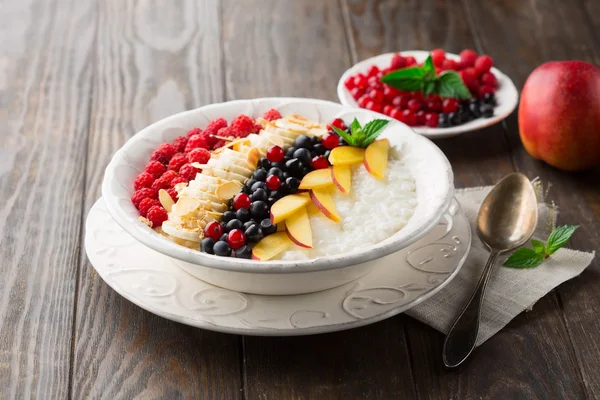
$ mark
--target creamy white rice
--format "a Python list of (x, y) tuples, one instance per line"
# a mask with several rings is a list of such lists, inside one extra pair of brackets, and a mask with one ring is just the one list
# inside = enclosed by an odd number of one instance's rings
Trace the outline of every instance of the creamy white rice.
[(352, 185), (349, 195), (344, 195), (337, 189), (333, 191), (333, 199), (342, 222), (337, 223), (325, 217), (322, 213), (314, 213), (310, 217), (313, 239), (313, 249), (306, 249), (293, 244), (287, 251), (280, 254), (278, 258), (285, 260), (299, 260), (315, 258), (327, 255), (334, 255), (370, 246), (380, 242), (390, 237), (404, 227), (412, 216), (417, 205), (415, 181), (409, 171), (400, 160), (389, 160), (385, 180), (378, 180), (371, 175), (362, 164), (353, 168)]

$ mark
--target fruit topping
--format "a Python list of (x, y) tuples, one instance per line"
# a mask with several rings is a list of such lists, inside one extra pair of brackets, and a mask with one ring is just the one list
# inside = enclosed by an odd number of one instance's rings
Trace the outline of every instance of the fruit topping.
[(164, 221), (168, 220), (168, 214), (166, 210), (161, 206), (155, 206), (157, 205), (151, 207), (148, 211), (146, 216), (147, 220), (151, 223), (151, 227), (160, 227)]
[(231, 248), (228, 242), (224, 240), (219, 240), (214, 244), (213, 249), (214, 254), (218, 256), (230, 256), (231, 254)]
[(278, 162), (282, 161), (285, 155), (284, 151), (283, 151), (282, 147), (273, 145), (268, 148), (267, 151), (266, 156), (267, 154), (267, 159), (272, 162)]
[(300, 181), (299, 189), (304, 190), (315, 188), (320, 188), (329, 186), (333, 184), (331, 173), (330, 169), (317, 169), (305, 175), (301, 182)]
[(252, 250), (252, 259), (263, 261), (271, 259), (288, 248), (292, 243), (286, 232), (277, 232), (263, 238)]
[(386, 138), (381, 140), (378, 140), (369, 145), (365, 151), (364, 165), (369, 173), (378, 179), (384, 179), (386, 170), (387, 169), (389, 148), (390, 148), (389, 142)]
[(270, 214), (271, 223), (276, 224), (284, 220), (302, 208), (308, 203), (309, 199), (303, 196), (297, 195), (288, 195), (275, 202), (271, 208)]
[(205, 237), (211, 238), (215, 241), (219, 240), (219, 239), (223, 233), (223, 229), (221, 225), (218, 221), (211, 221), (205, 226), (204, 233)]
[(297, 245), (306, 248), (312, 248), (313, 244), (312, 237), (312, 232), (308, 213), (306, 207), (304, 207), (285, 220), (285, 230), (290, 239)]
[(242, 209), (247, 209), (250, 207), (251, 203), (250, 197), (245, 193), (238, 193), (234, 198), (232, 203), (234, 208), (237, 210)]
[(358, 164), (363, 162), (364, 158), (365, 149), (356, 147), (346, 146), (339, 146), (341, 147), (334, 148), (329, 156), (329, 162), (333, 165), (347, 165)]
[(328, 190), (323, 188), (316, 188), (310, 190), (310, 198), (317, 208), (328, 218), (336, 222), (340, 222), (341, 219), (336, 209), (335, 204)]
[(331, 174), (333, 182), (338, 189), (345, 194), (349, 194), (351, 186), (352, 178), (352, 170), (350, 165), (334, 165), (331, 170)]
[(246, 242), (246, 236), (242, 230), (240, 229), (234, 229), (228, 232), (227, 241), (232, 249), (237, 249), (243, 246)]

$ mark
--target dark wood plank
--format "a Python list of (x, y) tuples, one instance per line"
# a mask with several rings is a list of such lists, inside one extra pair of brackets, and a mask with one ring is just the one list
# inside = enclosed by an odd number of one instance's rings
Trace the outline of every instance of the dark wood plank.
[(84, 176), (81, 166), (85, 164), (85, 152), (92, 65), (89, 56), (95, 30), (92, 2), (65, 0), (45, 1), (26, 0), (17, 2), (6, 2), (2, 5), (0, 37), (0, 116), (3, 128), (0, 137), (0, 190), (6, 195), (0, 202), (0, 340), (0, 398), (68, 398), (69, 364), (76, 269), (79, 261), (80, 233)]
[[(539, 64), (553, 60), (577, 59), (600, 64), (600, 43), (597, 36), (600, 21), (594, 11), (600, 10), (596, 2), (583, 2), (583, 8), (577, 2), (573, 4), (549, 0), (526, 4), (518, 1), (506, 2), (492, 2), (483, 7), (478, 2), (469, 1), (469, 9), (475, 28), (482, 40), (482, 47), (503, 62), (502, 68), (513, 78), (518, 86), (522, 87), (529, 73)], [(561, 206), (559, 224), (580, 224), (581, 228), (570, 244), (574, 249), (591, 250), (600, 248), (600, 188), (597, 183), (600, 179), (600, 168), (582, 173), (566, 173), (553, 168), (530, 157), (519, 142), (517, 118), (507, 120), (508, 135), (512, 148), (512, 155), (518, 168), (531, 176), (538, 176), (543, 180), (552, 183), (551, 197)], [(597, 258), (590, 267), (580, 277), (562, 285), (557, 291), (565, 322), (576, 353), (587, 395), (591, 398), (600, 397), (600, 379), (597, 372), (600, 368), (600, 348), (593, 336), (600, 331), (600, 322), (593, 316), (600, 312), (600, 263)], [(520, 57), (508, 57), (504, 62), (504, 55), (516, 54)], [(506, 23), (507, 19), (514, 21), (509, 27)]]
[[(250, 1), (244, 3), (245, 7), (237, 7), (238, 2), (230, 0), (224, 2), (224, 50), (228, 99), (283, 95), (336, 99), (335, 89), (338, 78), (350, 64), (341, 12), (338, 1)], [(322, 399), (341, 398), (414, 398), (410, 366), (407, 357), (401, 318), (352, 331), (307, 337), (281, 338), (267, 338), (245, 337), (245, 391), (247, 399), (277, 399), (308, 398)]]
[[(219, 10), (217, 1), (185, 1), (160, 5), (151, 2), (114, 0), (99, 3), (98, 37), (95, 52), (94, 96), (88, 152), (86, 211), (98, 197), (103, 171), (113, 152), (138, 130), (150, 123), (175, 112), (222, 100)], [(192, 328), (163, 319), (144, 311), (121, 297), (104, 283), (87, 262), (82, 267), (76, 322), (73, 367), (72, 398), (220, 398), (233, 399), (241, 397), (240, 341), (237, 337)]]
[[(484, 344), (470, 362), (458, 372), (444, 370), (441, 362), (442, 334), (407, 318), (407, 334), (415, 378), (416, 389), (420, 398), (492, 398), (501, 394), (495, 390), (500, 381), (503, 388), (511, 387), (510, 396), (536, 398), (581, 393), (582, 389), (572, 349), (557, 302), (552, 298), (546, 298), (530, 312), (522, 315), (505, 330)], [(473, 35), (460, 3), (448, 1), (388, 2), (348, 0), (350, 20), (356, 59), (362, 59), (381, 53), (406, 49), (432, 49), (438, 47), (457, 53), (464, 48), (477, 48), (481, 46), (479, 37)], [(516, 145), (507, 141), (505, 131), (500, 124), (492, 127), (453, 138), (435, 141), (452, 162), (457, 187), (487, 185), (497, 182), (500, 178), (514, 170), (510, 149)], [(533, 349), (535, 356), (523, 359), (523, 348)], [(507, 30), (511, 25), (506, 22), (515, 19), (515, 14), (504, 18)], [(520, 365), (518, 369), (507, 367), (513, 364)], [(511, 328), (522, 321), (518, 330)], [(510, 59), (517, 59), (513, 53)]]

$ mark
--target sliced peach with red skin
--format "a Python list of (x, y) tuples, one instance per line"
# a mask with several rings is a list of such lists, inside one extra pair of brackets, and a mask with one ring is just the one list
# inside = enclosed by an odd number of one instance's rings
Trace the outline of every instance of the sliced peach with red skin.
[(329, 193), (328, 189), (319, 188), (311, 190), (310, 195), (311, 199), (318, 209), (328, 218), (336, 222), (340, 222), (341, 218), (336, 209), (333, 199)]
[(274, 225), (284, 220), (305, 206), (310, 200), (308, 197), (294, 194), (286, 196), (275, 202), (271, 208), (271, 221)]
[(332, 168), (332, 178), (335, 185), (341, 192), (347, 195), (350, 193), (351, 184), (352, 180), (352, 170), (350, 165), (334, 165)]
[(365, 149), (356, 147), (348, 146), (339, 146), (331, 150), (330, 154), (328, 159), (331, 165), (348, 165), (359, 164), (363, 162), (365, 154)]
[(333, 184), (330, 168), (324, 169), (318, 169), (310, 172), (303, 177), (300, 183), (299, 188), (301, 190), (326, 187)]
[(292, 244), (292, 240), (288, 236), (286, 232), (278, 232), (267, 236), (260, 240), (260, 241), (252, 250), (252, 260), (266, 261), (276, 256), (287, 249)]
[(290, 239), (298, 246), (306, 248), (312, 248), (313, 243), (312, 238), (312, 233), (309, 216), (306, 207), (303, 208), (285, 220), (285, 229)]
[(383, 140), (378, 140), (370, 144), (367, 148), (365, 152), (364, 165), (368, 172), (376, 178), (381, 180), (385, 178), (388, 161), (388, 157), (390, 145), (388, 139), (381, 139)]

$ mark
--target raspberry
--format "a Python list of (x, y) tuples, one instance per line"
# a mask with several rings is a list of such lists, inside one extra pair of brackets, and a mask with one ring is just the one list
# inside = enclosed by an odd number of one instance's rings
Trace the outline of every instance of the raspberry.
[(169, 162), (170, 158), (164, 153), (157, 150), (153, 152), (151, 156), (150, 161), (155, 161), (160, 163), (166, 166)]
[(282, 116), (278, 110), (274, 109), (269, 109), (263, 114), (263, 118), (266, 120), (271, 121), (282, 118)]
[(158, 161), (150, 161), (145, 168), (146, 173), (147, 172), (156, 178), (158, 178), (167, 170), (166, 166), (161, 163)]
[(178, 195), (177, 191), (173, 188), (169, 189), (168, 188), (167, 192), (173, 200), (175, 202), (177, 202), (178, 196)]
[(178, 173), (172, 170), (168, 170), (162, 175), (160, 179), (167, 181), (169, 184), (170, 186), (171, 181), (174, 179), (178, 177)]
[(177, 184), (184, 183), (188, 183), (188, 180), (180, 176), (179, 176), (171, 180), (170, 184), (173, 189)]
[(254, 132), (257, 133), (258, 133), (263, 129), (261, 125), (259, 124), (255, 124), (255, 128)]
[(150, 221), (151, 225), (153, 228), (161, 226), (163, 222), (168, 219), (168, 215), (166, 210), (161, 206), (153, 206), (148, 210), (146, 218)]
[(177, 153), (179, 154), (174, 155), (172, 159), (170, 160), (168, 168), (173, 171), (178, 172), (181, 167), (182, 166), (187, 163), (187, 159), (185, 154), (181, 153)]
[(175, 138), (173, 142), (173, 144), (176, 148), (179, 153), (184, 152), (188, 141), (188, 138), (184, 136), (180, 136), (176, 138)]
[(157, 200), (149, 198), (145, 198), (140, 202), (139, 207), (139, 211), (141, 216), (146, 217), (149, 209), (154, 206), (161, 206), (160, 202)]
[(460, 54), (460, 58), (462, 63), (467, 67), (472, 67), (475, 63), (476, 60), (478, 56), (477, 52), (471, 49), (464, 49)]
[(178, 152), (176, 147), (172, 144), (168, 143), (162, 143), (156, 150), (156, 152), (158, 152), (162, 153), (167, 156), (169, 160)]
[(205, 164), (207, 163), (211, 156), (210, 152), (208, 150), (201, 148), (196, 148), (198, 149), (194, 149), (188, 153), (187, 158), (188, 162), (193, 163), (191, 162), (196, 162), (201, 164)]
[(151, 186), (155, 179), (152, 175), (146, 172), (144, 172), (137, 176), (137, 177), (134, 182), (134, 189), (137, 190), (144, 188), (146, 188), (151, 187)]
[(440, 48), (436, 49), (434, 49), (431, 53), (432, 60), (434, 64), (434, 66), (439, 67), (441, 67), (445, 59), (446, 55), (444, 50)]
[(457, 70), (458, 64), (456, 61), (449, 59), (445, 59), (442, 64), (442, 68), (446, 70)]
[(170, 182), (168, 179), (164, 179), (161, 177), (153, 182), (151, 189), (155, 190), (157, 192), (161, 189), (168, 189), (170, 186)]
[(209, 135), (216, 135), (219, 130), (219, 129), (227, 127), (227, 121), (223, 118), (218, 118), (209, 122), (203, 133)]
[(224, 138), (228, 138), (233, 136), (231, 129), (229, 127), (220, 128), (216, 135), (215, 141), (212, 147), (213, 150), (222, 147), (226, 144), (228, 143), (228, 141), (224, 139), (219, 139), (219, 137)]
[(247, 136), (254, 131), (254, 121), (249, 117), (247, 115), (241, 114), (232, 121), (230, 128), (231, 132), (234, 137), (242, 138)]
[(200, 128), (194, 127), (195, 128), (191, 128), (187, 133), (187, 137), (189, 138), (193, 136), (198, 134), (198, 135), (202, 133), (202, 130)]
[(390, 64), (390, 68), (394, 70), (404, 68), (406, 65), (406, 61), (404, 57), (402, 55), (398, 54), (394, 54), (394, 55), (391, 60)]
[(189, 181), (195, 179), (197, 173), (201, 171), (189, 164), (185, 164), (185, 165), (181, 167), (179, 171), (179, 175)]
[(480, 55), (475, 61), (475, 69), (482, 73), (484, 72), (488, 72), (493, 65), (493, 59), (490, 57), (486, 55)]
[(157, 197), (157, 191), (150, 188), (145, 188), (138, 190), (132, 195), (131, 200), (135, 207), (138, 208), (142, 200), (146, 198), (156, 199)]
[(497, 80), (493, 73), (489, 72), (484, 72), (481, 76), (480, 80), (483, 85), (489, 86), (495, 88), (497, 87)]
[(190, 137), (186, 146), (185, 151), (186, 153), (196, 148), (210, 149), (212, 144), (209, 135), (208, 136), (205, 131), (201, 134)]

